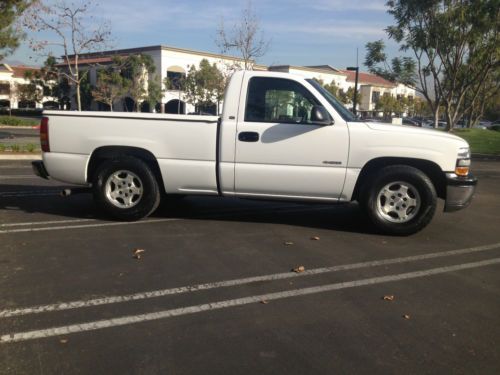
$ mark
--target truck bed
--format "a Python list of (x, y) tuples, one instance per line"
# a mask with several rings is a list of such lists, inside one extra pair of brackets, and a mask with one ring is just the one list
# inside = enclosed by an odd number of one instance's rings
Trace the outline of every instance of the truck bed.
[(86, 173), (91, 154), (104, 146), (141, 148), (153, 154), (157, 160), (164, 179), (166, 191), (171, 193), (196, 192), (208, 194), (217, 194), (216, 171), (216, 146), (218, 117), (210, 116), (108, 112), (44, 111), (43, 115), (49, 118), (49, 134), (51, 153), (44, 153), (44, 161), (47, 157), (48, 172), (54, 178), (77, 184), (88, 184)]

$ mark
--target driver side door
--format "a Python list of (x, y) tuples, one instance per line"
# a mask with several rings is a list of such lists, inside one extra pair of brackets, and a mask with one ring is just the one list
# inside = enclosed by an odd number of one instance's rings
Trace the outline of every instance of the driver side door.
[(247, 91), (246, 100), (240, 104), (240, 111), (238, 116), (235, 161), (235, 194), (243, 196), (259, 196), (307, 199), (338, 200), (342, 191), (345, 177), (348, 153), (348, 135), (347, 124), (343, 123), (328, 125), (320, 125), (312, 121), (312, 108), (322, 105), (320, 100), (300, 82), (292, 79), (253, 76), (247, 82), (246, 87)]

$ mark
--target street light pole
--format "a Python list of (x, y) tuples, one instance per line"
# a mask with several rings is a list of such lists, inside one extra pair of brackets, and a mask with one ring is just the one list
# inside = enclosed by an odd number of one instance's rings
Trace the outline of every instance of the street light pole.
[(355, 83), (353, 99), (353, 113), (356, 117), (357, 113), (357, 95), (358, 87), (359, 71), (359, 67), (347, 67), (347, 70), (350, 71), (354, 71), (356, 72), (355, 77)]

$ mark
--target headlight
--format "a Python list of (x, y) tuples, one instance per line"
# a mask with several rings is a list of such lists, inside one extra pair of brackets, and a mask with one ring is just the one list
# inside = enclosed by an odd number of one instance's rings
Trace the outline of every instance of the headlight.
[(470, 148), (468, 147), (463, 147), (459, 149), (458, 154), (458, 159), (470, 159), (471, 155), (470, 154)]
[(463, 147), (459, 149), (457, 156), (457, 161), (455, 170), (455, 174), (459, 176), (467, 176), (469, 173), (470, 163), (471, 165), (470, 156), (470, 148), (468, 147)]

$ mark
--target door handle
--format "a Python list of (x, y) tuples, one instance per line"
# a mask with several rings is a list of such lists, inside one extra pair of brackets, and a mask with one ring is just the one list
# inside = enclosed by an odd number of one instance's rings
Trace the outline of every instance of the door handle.
[(244, 142), (257, 142), (259, 139), (259, 134), (256, 132), (242, 132), (238, 134), (238, 140)]

